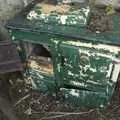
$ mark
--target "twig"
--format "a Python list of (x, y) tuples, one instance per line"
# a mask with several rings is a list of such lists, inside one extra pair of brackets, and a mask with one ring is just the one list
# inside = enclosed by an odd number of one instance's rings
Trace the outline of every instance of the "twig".
[(47, 113), (56, 114), (60, 114), (62, 115), (57, 115), (49, 117), (44, 117), (39, 120), (49, 119), (53, 119), (57, 118), (64, 117), (71, 115), (80, 115), (87, 114), (91, 112), (93, 112), (93, 110), (91, 110), (87, 112), (78, 112), (80, 113), (70, 112), (71, 113), (67, 112), (49, 112)]
[(67, 115), (55, 115), (57, 116), (45, 117), (44, 117), (39, 120), (51, 119), (53, 119), (63, 117)]
[(91, 110), (87, 112), (49, 112), (47, 113), (54, 114), (63, 114), (76, 115), (84, 114), (94, 111), (92, 110)]
[(30, 95), (31, 94), (28, 94), (16, 102), (14, 106), (16, 106), (24, 100), (28, 98)]

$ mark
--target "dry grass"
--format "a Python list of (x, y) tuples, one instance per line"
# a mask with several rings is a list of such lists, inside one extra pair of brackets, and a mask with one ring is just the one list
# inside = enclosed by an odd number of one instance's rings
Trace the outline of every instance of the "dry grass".
[(70, 6), (68, 5), (56, 5), (44, 4), (40, 4), (42, 14), (43, 13), (48, 14), (54, 11), (55, 11), (62, 14), (68, 13), (70, 9)]

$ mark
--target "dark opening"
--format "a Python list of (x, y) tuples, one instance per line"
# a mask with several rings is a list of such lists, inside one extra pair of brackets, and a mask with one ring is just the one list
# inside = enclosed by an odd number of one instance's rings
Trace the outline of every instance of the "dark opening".
[(50, 49), (50, 47), (46, 45), (39, 44), (35, 44), (31, 43), (32, 44), (27, 44), (27, 51), (28, 55), (29, 67), (33, 69), (35, 69), (41, 72), (42, 73), (50, 75), (53, 75), (53, 66), (52, 55)]

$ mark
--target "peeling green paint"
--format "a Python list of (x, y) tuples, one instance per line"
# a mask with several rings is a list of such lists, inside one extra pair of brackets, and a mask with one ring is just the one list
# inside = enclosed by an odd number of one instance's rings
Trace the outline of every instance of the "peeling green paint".
[[(37, 4), (34, 9), (30, 11), (31, 12), (27, 15), (27, 19), (31, 21), (40, 22), (40, 21), (45, 23), (65, 25), (81, 26), (85, 26), (87, 23), (87, 17), (90, 9), (88, 8), (90, 7), (83, 8), (79, 8), (75, 10), (74, 9), (73, 10), (74, 6), (68, 6), (70, 7), (70, 11), (66, 14), (61, 14), (56, 11), (52, 11), (52, 12), (47, 14), (42, 12), (41, 9), (42, 5), (44, 8), (43, 4)], [(40, 7), (37, 7), (38, 6)]]

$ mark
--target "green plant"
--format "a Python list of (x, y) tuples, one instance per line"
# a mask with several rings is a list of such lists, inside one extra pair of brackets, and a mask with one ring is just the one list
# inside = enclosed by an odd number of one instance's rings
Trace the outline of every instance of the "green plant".
[(115, 10), (112, 4), (110, 4), (106, 7), (106, 11), (107, 15), (110, 15), (115, 13)]

